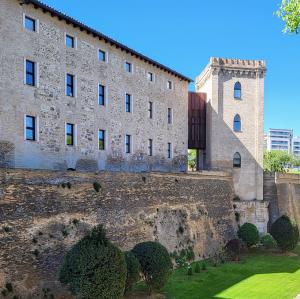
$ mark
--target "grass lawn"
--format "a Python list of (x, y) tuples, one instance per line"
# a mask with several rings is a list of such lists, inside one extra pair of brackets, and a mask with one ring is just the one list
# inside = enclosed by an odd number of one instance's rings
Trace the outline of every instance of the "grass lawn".
[(163, 291), (167, 299), (208, 299), (212, 298), (227, 299), (294, 299), (300, 292), (300, 247), (295, 250), (296, 256), (287, 256), (272, 254), (253, 254), (242, 258), (241, 263), (229, 263), (216, 267), (208, 266), (207, 270), (192, 276), (187, 276), (187, 270), (182, 268), (174, 271), (167, 285)]

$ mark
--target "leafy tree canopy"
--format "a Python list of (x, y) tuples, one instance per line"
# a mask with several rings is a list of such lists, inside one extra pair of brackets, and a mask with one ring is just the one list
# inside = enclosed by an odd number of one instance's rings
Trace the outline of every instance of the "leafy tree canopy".
[(188, 153), (188, 166), (191, 171), (195, 171), (196, 169), (197, 157), (196, 150), (189, 150)]
[(299, 166), (300, 164), (300, 159), (284, 151), (266, 151), (264, 154), (264, 171), (269, 172), (285, 172), (287, 168), (291, 167), (292, 166)]
[(118, 299), (122, 298), (124, 293), (127, 270), (124, 255), (121, 250), (111, 243), (106, 236), (105, 229), (101, 226), (97, 226), (70, 249), (67, 253), (61, 269), (59, 278), (62, 284), (68, 285), (73, 295), (78, 299), (93, 299), (97, 298), (106, 299)]
[(285, 32), (293, 34), (294, 33), (298, 34), (299, 33), (300, 25), (300, 0), (282, 0), (282, 2), (280, 7), (275, 14), (285, 22), (285, 26), (284, 31)]
[(299, 238), (299, 230), (297, 225), (295, 221), (291, 220), (288, 216), (284, 215), (279, 218), (272, 224), (270, 232), (271, 234), (277, 242), (278, 246), (284, 251), (293, 250), (296, 246), (298, 244)]

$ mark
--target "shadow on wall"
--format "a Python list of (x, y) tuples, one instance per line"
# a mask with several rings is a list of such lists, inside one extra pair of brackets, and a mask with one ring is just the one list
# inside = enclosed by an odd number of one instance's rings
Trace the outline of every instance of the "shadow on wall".
[[(225, 170), (233, 174), (234, 189), (238, 197), (242, 200), (263, 200), (263, 167), (262, 169), (263, 150), (259, 137), (263, 138), (263, 132), (257, 133), (255, 127), (251, 131), (251, 125), (249, 128), (249, 120), (247, 120), (248, 115), (240, 115), (241, 120), (240, 124), (241, 130), (234, 133), (234, 119), (235, 113), (232, 113), (231, 125), (229, 126), (224, 120), (223, 103), (219, 103), (219, 114), (214, 110), (209, 102), (207, 105), (207, 145), (206, 162), (208, 169), (215, 170)], [(255, 120), (253, 118), (253, 126), (255, 126)], [(220, 98), (224, 98), (221, 94)]]

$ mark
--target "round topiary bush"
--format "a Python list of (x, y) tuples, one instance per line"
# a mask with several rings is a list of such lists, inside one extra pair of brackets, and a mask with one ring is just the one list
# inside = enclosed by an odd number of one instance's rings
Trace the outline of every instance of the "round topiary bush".
[(244, 223), (239, 229), (238, 234), (239, 238), (246, 244), (248, 248), (255, 245), (259, 243), (260, 239), (259, 237), (259, 233), (257, 228), (254, 224), (248, 223)]
[(267, 233), (269, 234), (264, 235), (261, 239), (261, 243), (265, 249), (272, 249), (277, 247), (277, 243), (276, 241), (271, 234)]
[(140, 264), (138, 260), (132, 252), (125, 252), (125, 258), (127, 266), (127, 276), (126, 280), (125, 293), (127, 293), (131, 291), (134, 284), (139, 281), (141, 269)]
[(117, 299), (122, 298), (125, 289), (126, 273), (127, 272), (125, 258), (123, 253), (107, 239), (105, 231), (102, 226), (98, 226), (71, 248), (69, 252), (67, 253), (59, 275), (60, 282), (69, 286), (71, 292), (79, 299), (93, 299), (97, 298), (110, 299)]
[(172, 263), (170, 257), (166, 248), (160, 244), (156, 242), (145, 242), (138, 244), (133, 248), (132, 252), (136, 256), (140, 263), (142, 272), (145, 278), (145, 280), (150, 292), (154, 290), (160, 290), (166, 283), (171, 273), (172, 267)]
[(284, 215), (279, 218), (272, 224), (270, 232), (271, 234), (277, 242), (278, 245), (283, 251), (292, 250), (295, 248), (299, 240), (299, 232), (297, 224), (293, 221), (288, 217), (288, 216)]

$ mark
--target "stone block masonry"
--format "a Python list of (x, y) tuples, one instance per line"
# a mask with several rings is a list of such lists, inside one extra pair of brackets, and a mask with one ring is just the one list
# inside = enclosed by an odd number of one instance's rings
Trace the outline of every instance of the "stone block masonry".
[[(66, 16), (55, 16), (58, 12), (53, 13), (47, 8), (41, 10), (40, 5), (31, 5), (30, 1), (0, 0), (0, 45), (1, 49), (0, 62), (1, 67), (0, 82), (0, 167), (10, 167), (36, 169), (64, 170), (71, 168), (88, 171), (95, 170), (126, 171), (163, 171), (168, 172), (187, 171), (188, 130), (187, 110), (188, 106), (188, 79), (152, 60), (104, 37), (65, 20)], [(34, 86), (26, 84), (26, 60), (34, 63)], [(26, 133), (28, 129), (25, 120), (26, 116), (33, 117), (34, 137), (28, 139)], [(73, 124), (73, 145), (67, 145), (66, 123)], [(73, 75), (73, 96), (67, 96), (66, 75)], [(24, 26), (26, 16), (35, 21), (35, 31), (30, 30)], [(125, 135), (131, 135), (130, 154), (125, 151)], [(66, 34), (74, 39), (74, 49), (66, 46)], [(125, 94), (130, 94), (130, 113), (125, 110)], [(99, 148), (99, 131), (104, 131), (103, 142), (105, 148)], [(104, 87), (103, 102), (99, 101), (99, 84)], [(99, 50), (105, 51), (105, 62), (99, 59)], [(125, 70), (125, 62), (131, 63), (131, 73)], [(152, 118), (149, 117), (149, 102), (152, 102)], [(154, 146), (149, 155), (149, 138)], [(170, 124), (168, 118), (168, 108), (172, 112)], [(152, 73), (152, 81), (149, 80), (149, 73)]]
[[(263, 200), (263, 139), (264, 117), (264, 80), (266, 72), (266, 65), (264, 61), (258, 60), (248, 60), (217, 58), (213, 57), (203, 72), (196, 79), (196, 91), (207, 93), (206, 137), (207, 135), (206, 162), (208, 168), (221, 170), (232, 171), (236, 194), (243, 200)], [(239, 166), (234, 166), (233, 159), (236, 154), (240, 157), (240, 162)], [(239, 92), (235, 95), (235, 89), (237, 83), (239, 87)], [(238, 120), (238, 127), (236, 127), (236, 120)]]
[(297, 174), (284, 174), (280, 173), (272, 174), (267, 174), (267, 172), (264, 176), (264, 197), (270, 202), (269, 209), (269, 213), (270, 217), (269, 226), (279, 217), (283, 215), (287, 215), (295, 221), (300, 228), (300, 176)]
[[(131, 249), (136, 243), (147, 240), (156, 240), (162, 243), (170, 252), (179, 251), (185, 248), (192, 247), (198, 260), (207, 257), (235, 235), (236, 225), (234, 218), (232, 199), (234, 195), (232, 177), (225, 173), (215, 172), (199, 174), (182, 174), (105, 172), (95, 173), (59, 172), (12, 170), (0, 170), (0, 289), (5, 282), (12, 282), (18, 294), (35, 294), (42, 292), (42, 288), (50, 288), (57, 298), (68, 298), (67, 294), (57, 281), (57, 274), (66, 251), (80, 238), (95, 225), (104, 224), (111, 240), (125, 250)], [(101, 186), (100, 191), (96, 192), (93, 185), (97, 181)]]

